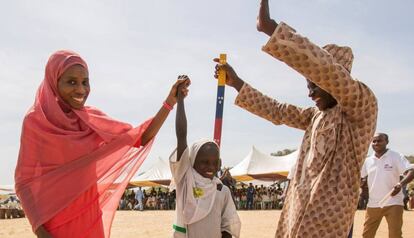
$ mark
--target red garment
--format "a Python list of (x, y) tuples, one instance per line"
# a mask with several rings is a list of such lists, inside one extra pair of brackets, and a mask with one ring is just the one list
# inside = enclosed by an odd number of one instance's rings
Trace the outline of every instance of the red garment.
[[(60, 97), (57, 88), (58, 79), (70, 66), (78, 64), (88, 69), (85, 61), (76, 53), (69, 51), (58, 51), (50, 57), (46, 67), (45, 77), (37, 92), (34, 104), (26, 114), (23, 124), (19, 157), (15, 173), (16, 192), (21, 200), (22, 205), (34, 231), (42, 224), (55, 237), (109, 237), (111, 224), (119, 201), (129, 180), (133, 176), (144, 160), (149, 152), (152, 141), (143, 147), (139, 147), (142, 134), (150, 124), (151, 119), (134, 128), (128, 124), (110, 118), (96, 108), (86, 106), (80, 110), (71, 109)], [(66, 114), (64, 109), (70, 109)], [(137, 144), (139, 148), (133, 146)]]

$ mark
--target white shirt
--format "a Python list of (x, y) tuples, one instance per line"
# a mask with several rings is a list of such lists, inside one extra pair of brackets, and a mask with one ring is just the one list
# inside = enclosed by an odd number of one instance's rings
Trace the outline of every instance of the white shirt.
[(144, 197), (144, 194), (142, 190), (137, 190), (135, 195), (135, 199), (138, 201), (142, 201)]
[(288, 173), (287, 178), (288, 180), (292, 180), (294, 176), (296, 170), (297, 160), (293, 166), (292, 165)]
[[(408, 169), (414, 168), (405, 157), (401, 154), (391, 150), (389, 150), (379, 158), (376, 157), (375, 154), (372, 155), (365, 160), (361, 173), (361, 177), (368, 177), (369, 200), (367, 206), (373, 208), (377, 207), (381, 207), (380, 202), (389, 193), (400, 180), (400, 176)], [(390, 198), (383, 206), (399, 205), (403, 206), (403, 195), (401, 190), (398, 194)]]
[[(221, 238), (221, 232), (226, 231), (234, 237), (238, 238), (240, 234), (241, 223), (237, 213), (235, 205), (232, 199), (230, 190), (227, 186), (223, 185), (220, 191), (219, 191), (215, 182), (214, 187), (215, 196), (212, 196), (212, 200), (211, 208), (206, 216), (194, 223), (188, 224), (184, 224), (183, 219), (183, 212), (187, 209), (184, 204), (183, 200), (188, 198), (185, 192), (189, 190), (191, 195), (193, 194), (193, 185), (189, 177), (194, 177), (194, 180), (211, 180), (200, 175), (193, 168), (189, 158), (190, 154), (188, 147), (183, 153), (180, 160), (178, 162), (176, 157), (177, 155), (175, 150), (170, 157), (170, 167), (174, 181), (176, 184), (176, 212), (175, 225), (186, 229), (186, 234), (175, 230), (173, 234), (173, 238)], [(203, 204), (197, 203), (196, 210), (200, 209)]]

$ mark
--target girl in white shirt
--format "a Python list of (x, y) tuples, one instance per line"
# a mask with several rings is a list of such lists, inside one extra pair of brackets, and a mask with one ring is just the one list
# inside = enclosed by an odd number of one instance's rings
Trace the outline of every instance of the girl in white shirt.
[[(219, 168), (219, 147), (214, 141), (205, 139), (199, 140), (189, 147), (187, 145), (187, 124), (184, 106), (184, 98), (187, 94), (179, 92), (178, 97), (176, 120), (177, 148), (170, 157), (170, 166), (173, 178), (173, 184), (176, 188), (176, 217), (174, 227), (174, 237), (204, 238), (210, 238), (239, 237), (241, 223), (236, 210), (229, 188), (223, 185), (216, 175)], [(181, 79), (187, 79), (186, 85), (191, 84), (187, 76), (180, 76)]]

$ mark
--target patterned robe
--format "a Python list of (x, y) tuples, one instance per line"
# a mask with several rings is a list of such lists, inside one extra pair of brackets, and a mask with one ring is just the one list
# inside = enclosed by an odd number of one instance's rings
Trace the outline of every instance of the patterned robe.
[(326, 91), (334, 97), (338, 103), (335, 107), (322, 111), (315, 107), (303, 108), (277, 101), (264, 95), (246, 83), (242, 88), (235, 101), (237, 105), (277, 125), (283, 124), (305, 131), (295, 172), (289, 188), (276, 233), (276, 237), (347, 237), (352, 223), (359, 196), (360, 170), (365, 159), (370, 142), (375, 131), (377, 114), (377, 102), (375, 96), (367, 86), (351, 77), (348, 71), (341, 65), (337, 63), (331, 54), (312, 43), (306, 38), (296, 33), (294, 29), (281, 22), (262, 50), (285, 63)]

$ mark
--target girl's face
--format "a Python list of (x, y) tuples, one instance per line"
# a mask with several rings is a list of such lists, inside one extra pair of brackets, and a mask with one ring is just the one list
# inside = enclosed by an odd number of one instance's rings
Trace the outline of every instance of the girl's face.
[(219, 168), (219, 159), (220, 157), (218, 148), (216, 144), (212, 143), (206, 143), (201, 147), (196, 156), (193, 168), (201, 175), (206, 178), (213, 179), (213, 178), (216, 174)]
[(59, 79), (57, 84), (59, 94), (62, 99), (70, 106), (75, 109), (81, 109), (84, 105), (86, 101), (90, 91), (88, 72), (83, 66), (79, 65), (73, 65), (66, 70)]

